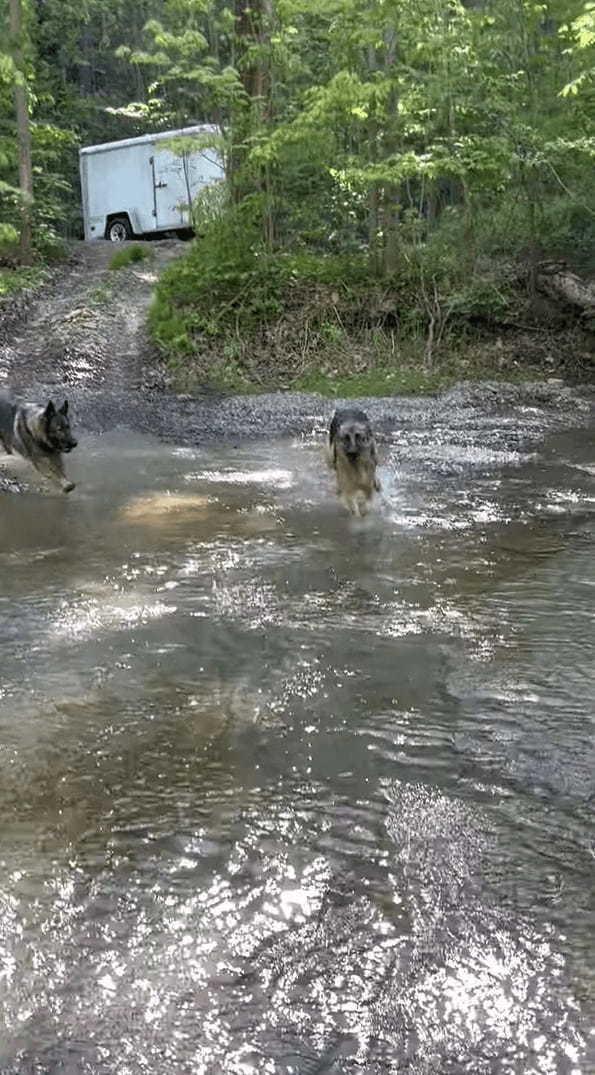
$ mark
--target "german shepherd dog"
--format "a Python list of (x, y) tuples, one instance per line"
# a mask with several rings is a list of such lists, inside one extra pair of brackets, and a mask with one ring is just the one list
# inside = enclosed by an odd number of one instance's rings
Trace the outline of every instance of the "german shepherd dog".
[(67, 399), (58, 410), (50, 400), (45, 407), (33, 404), (18, 404), (4, 396), (0, 396), (0, 443), (8, 454), (15, 452), (29, 461), (42, 476), (48, 479), (65, 493), (71, 492), (76, 486), (65, 475), (62, 455), (70, 452), (78, 445), (72, 434), (68, 414), (69, 405)]
[(336, 411), (332, 419), (329, 430), (328, 457), (330, 465), (337, 475), (337, 495), (353, 516), (364, 517), (370, 509), (375, 492), (380, 492), (381, 487), (376, 475), (377, 460), (376, 445), (370, 422), (365, 412), (358, 408), (344, 408)]

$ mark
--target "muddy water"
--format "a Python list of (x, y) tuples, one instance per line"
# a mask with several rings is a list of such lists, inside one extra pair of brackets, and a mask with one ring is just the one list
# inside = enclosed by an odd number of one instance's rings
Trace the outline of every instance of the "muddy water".
[(70, 499), (46, 494), (32, 482), (24, 495), (4, 495), (0, 515), (0, 905), (1, 1075), (187, 1073), (424, 1073), (585, 1073), (595, 1071), (591, 1024), (595, 1010), (594, 823), (595, 790), (593, 596), (595, 547), (592, 430), (548, 434), (537, 411), (506, 420), (452, 417), (440, 428), (417, 430), (414, 420), (382, 446), (385, 499), (373, 519), (352, 524), (336, 505), (315, 438), (238, 448), (178, 449), (124, 434), (83, 438), (73, 469), (80, 486)]

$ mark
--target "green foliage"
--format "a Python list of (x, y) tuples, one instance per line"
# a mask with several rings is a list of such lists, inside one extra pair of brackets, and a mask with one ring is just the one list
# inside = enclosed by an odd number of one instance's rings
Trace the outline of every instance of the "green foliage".
[(223, 127), (228, 114), (243, 91), (238, 72), (230, 62), (233, 52), (234, 20), (229, 9), (211, 0), (199, 3), (189, 0), (169, 2), (151, 4), (155, 16), (146, 19), (137, 47), (122, 42), (116, 52), (119, 60), (130, 63), (140, 72), (146, 71), (149, 76), (143, 100), (137, 100), (120, 110), (121, 115), (139, 117), (154, 125), (179, 127), (181, 116), (196, 117), (196, 103), (198, 98), (203, 116), (209, 117), (217, 113)]
[[(178, 357), (191, 353), (205, 341), (211, 346), (218, 341), (236, 361), (281, 318), (308, 293), (318, 295), (319, 301), (312, 314), (317, 333), (329, 336), (329, 328), (321, 328), (335, 316), (327, 310), (363, 285), (365, 289), (370, 282), (365, 256), (324, 256), (306, 252), (268, 252), (260, 240), (262, 197), (244, 201), (212, 222), (201, 239), (194, 242), (187, 256), (171, 264), (161, 277), (150, 318), (154, 338), (163, 351)], [(333, 295), (336, 287), (342, 295)], [(326, 304), (321, 301), (324, 293)]]
[[(594, 0), (328, 0), (261, 0), (230, 6), (215, 0), (46, 0), (28, 5), (25, 77), (32, 113), (35, 241), (45, 258), (56, 234), (75, 235), (80, 224), (77, 146), (201, 121), (217, 124), (229, 182), (202, 192), (191, 212), (199, 240), (163, 276), (151, 315), (152, 332), (163, 353), (182, 366), (198, 361), (222, 383), (250, 384), (274, 366), (279, 383), (310, 375), (318, 355), (319, 369), (334, 369), (343, 350), (354, 367), (391, 367), (408, 347), (412, 364), (431, 365), (439, 351), (479, 322), (494, 324), (527, 314), (527, 281), (541, 257), (567, 257), (580, 271), (595, 271), (593, 76), (595, 68)], [(0, 243), (11, 244), (20, 210), (12, 94), (17, 72), (11, 58), (0, 52)], [(174, 153), (189, 148), (176, 138)]]
[(18, 240), (18, 230), (12, 224), (4, 222), (0, 222), (0, 260), (3, 256), (10, 256), (11, 248), (17, 244)]
[(44, 278), (44, 271), (39, 267), (31, 267), (33, 268), (0, 269), (0, 300), (4, 299), (9, 296), (38, 287), (42, 282)]
[(562, 88), (561, 93), (563, 97), (582, 95), (592, 90), (595, 73), (595, 3), (591, 0), (584, 4), (582, 12), (573, 19), (569, 24), (562, 27), (561, 32), (569, 42), (567, 53), (574, 56), (581, 68), (577, 74)]
[(110, 262), (109, 267), (110, 270), (118, 270), (153, 257), (153, 252), (146, 247), (137, 243), (123, 248), (115, 253)]
[[(316, 352), (321, 370), (341, 351), (367, 349), (364, 364), (377, 363), (373, 350), (416, 344), (418, 361), (428, 366), (443, 345), (476, 323), (497, 324), (527, 314), (526, 270), (541, 257), (568, 256), (584, 269), (593, 267), (595, 208), (592, 192), (593, 126), (586, 99), (571, 111), (562, 91), (570, 75), (579, 77), (591, 45), (592, 3), (581, 12), (577, 0), (484, 0), (479, 4), (450, 3), (445, 0), (339, 0), (324, 6), (308, 0), (284, 0), (271, 8), (257, 1), (250, 9), (250, 20), (237, 19), (235, 33), (225, 24), (223, 57), (216, 49), (205, 12), (221, 18), (206, 0), (198, 11), (182, 0), (172, 17), (150, 27), (161, 87), (170, 95), (184, 72), (185, 88), (216, 104), (228, 134), (233, 199), (205, 221), (206, 234), (183, 262), (172, 265), (159, 287), (150, 323), (162, 351), (179, 362), (203, 360), (248, 379), (257, 376), (264, 351), (283, 383), (299, 362), (310, 367)], [(232, 56), (239, 78), (229, 96), (204, 74), (209, 68), (218, 79)], [(192, 14), (200, 65), (193, 70), (181, 10)]]
[[(23, 32), (21, 42), (9, 41), (11, 48), (19, 47), (11, 58), (0, 54), (0, 229), (20, 230), (22, 199), (17, 175), (18, 157), (16, 122), (13, 92), (16, 85), (26, 86), (30, 117), (34, 199), (31, 212), (34, 251), (43, 259), (61, 256), (57, 236), (72, 189), (65, 176), (68, 157), (73, 151), (76, 139), (72, 131), (46, 116), (56, 104), (43, 87), (43, 63), (36, 53), (38, 25), (34, 6), (23, 3)], [(7, 3), (0, 0), (0, 22), (7, 19)]]

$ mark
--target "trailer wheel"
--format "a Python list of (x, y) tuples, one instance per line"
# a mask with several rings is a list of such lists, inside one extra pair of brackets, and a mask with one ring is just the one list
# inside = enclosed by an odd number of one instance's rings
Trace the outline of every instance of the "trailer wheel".
[(106, 230), (106, 236), (108, 240), (115, 243), (130, 240), (132, 237), (132, 231), (129, 220), (127, 216), (119, 216), (112, 219), (108, 224)]

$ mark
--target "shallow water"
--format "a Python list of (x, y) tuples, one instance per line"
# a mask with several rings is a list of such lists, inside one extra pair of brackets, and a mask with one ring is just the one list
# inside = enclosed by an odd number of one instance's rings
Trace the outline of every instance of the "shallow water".
[(452, 413), (444, 424), (405, 427), (382, 444), (383, 502), (366, 522), (350, 522), (336, 502), (316, 437), (237, 448), (178, 449), (122, 433), (84, 439), (71, 467), (80, 485), (70, 499), (46, 493), (32, 481), (26, 494), (2, 496), (0, 520), (0, 811), (1, 1075), (187, 1073), (422, 1073), (426, 1075), (594, 1072), (595, 803), (593, 569), (594, 546), (593, 429), (548, 433), (542, 415), (530, 410), (509, 416)]

